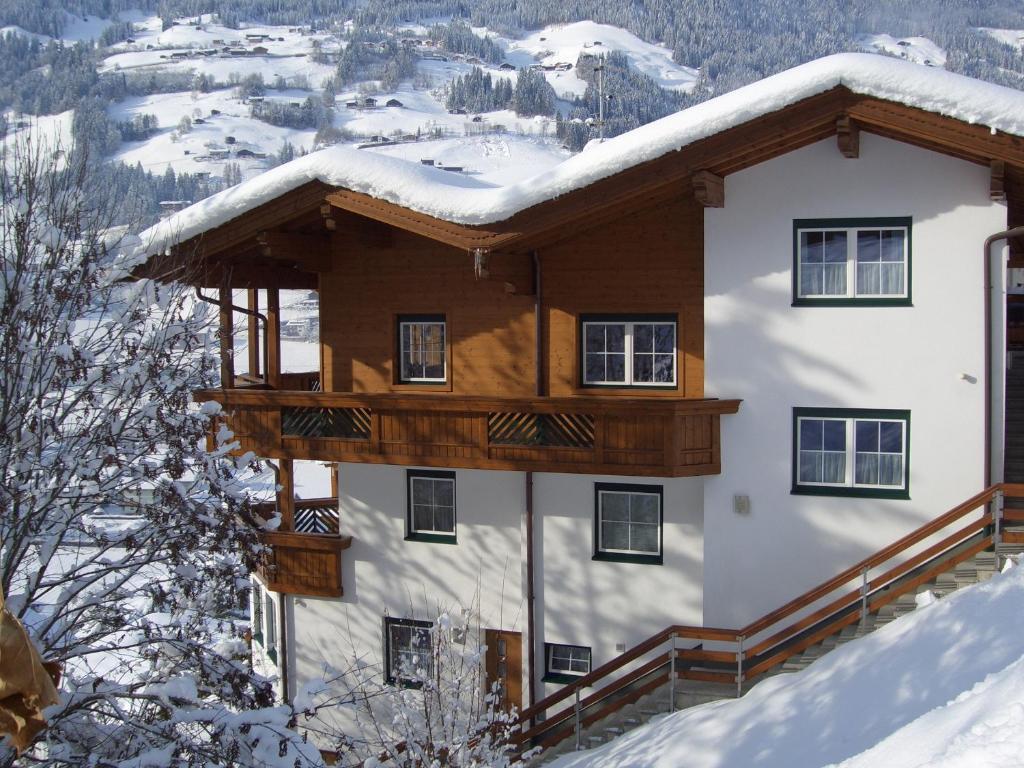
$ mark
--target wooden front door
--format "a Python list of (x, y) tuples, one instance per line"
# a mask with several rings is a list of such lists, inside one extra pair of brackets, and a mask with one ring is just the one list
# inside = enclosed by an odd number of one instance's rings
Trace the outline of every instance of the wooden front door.
[(485, 642), (487, 649), (485, 659), (486, 683), (488, 693), (492, 687), (497, 682), (499, 699), (495, 708), (505, 712), (514, 707), (522, 709), (522, 633), (499, 630), (487, 629), (485, 633)]

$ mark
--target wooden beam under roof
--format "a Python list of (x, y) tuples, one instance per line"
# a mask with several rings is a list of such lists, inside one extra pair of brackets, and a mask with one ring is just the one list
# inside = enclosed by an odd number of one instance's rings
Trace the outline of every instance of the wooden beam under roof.
[(333, 269), (332, 259), (331, 238), (326, 234), (307, 234), (298, 232), (270, 231), (262, 231), (255, 236), (262, 255), (266, 258), (293, 264), (302, 271), (311, 272), (327, 272)]
[(694, 171), (691, 180), (692, 187), (696, 201), (704, 207), (722, 208), (725, 204), (724, 178), (706, 170)]
[(851, 159), (859, 158), (860, 144), (860, 133), (858, 125), (850, 119), (849, 115), (844, 114), (839, 116), (836, 121), (836, 129), (837, 143), (840, 153), (845, 157)]

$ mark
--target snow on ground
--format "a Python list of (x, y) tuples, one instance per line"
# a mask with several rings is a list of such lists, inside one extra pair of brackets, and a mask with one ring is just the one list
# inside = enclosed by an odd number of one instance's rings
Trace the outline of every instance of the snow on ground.
[(697, 81), (697, 71), (677, 64), (672, 59), (672, 50), (663, 46), (647, 43), (626, 30), (614, 26), (587, 21), (548, 26), (520, 40), (512, 41), (496, 38), (496, 42), (506, 45), (508, 61), (518, 66), (528, 66), (534, 63), (549, 65), (564, 63), (572, 64), (574, 69), (566, 72), (547, 72), (545, 75), (557, 94), (583, 95), (587, 84), (575, 75), (575, 64), (581, 54), (598, 55), (616, 50), (624, 52), (635, 69), (653, 79), (663, 88), (682, 91), (691, 91)]
[(376, 148), (367, 151), (416, 162), (426, 159), (432, 160), (438, 165), (463, 167), (466, 173), (487, 182), (501, 185), (517, 183), (551, 168), (572, 155), (556, 139), (505, 134), (427, 141), (410, 144), (401, 144)]
[(887, 34), (865, 35), (859, 41), (865, 50), (884, 52), (915, 63), (939, 67), (945, 66), (947, 56), (946, 51), (927, 38), (919, 37), (895, 38)]
[(979, 28), (979, 31), (986, 33), (1001, 43), (1015, 48), (1020, 52), (1024, 53), (1024, 30), (1003, 29), (989, 28)]
[[(312, 150), (315, 133), (314, 129), (296, 129), (273, 126), (249, 117), (249, 106), (236, 99), (230, 89), (207, 93), (186, 92), (127, 98), (112, 105), (108, 114), (117, 121), (130, 121), (135, 115), (150, 114), (157, 116), (160, 129), (146, 141), (123, 143), (111, 159), (133, 165), (140, 163), (148, 170), (157, 174), (162, 173), (170, 166), (177, 172), (206, 172), (222, 177), (227, 162), (238, 162), (245, 177), (261, 172), (268, 166), (267, 160), (256, 158), (239, 158), (237, 154), (241, 149), (274, 156), (286, 140), (299, 149)], [(182, 134), (175, 130), (185, 115), (194, 121), (191, 130)], [(228, 136), (236, 139), (232, 145), (227, 143)], [(218, 151), (230, 153), (222, 157), (216, 156)], [(195, 123), (197, 117), (205, 122)]]
[(776, 676), (760, 683), (741, 699), (715, 702), (659, 718), (598, 749), (566, 755), (549, 764), (551, 768), (813, 768), (839, 763), (844, 768), (915, 768), (923, 766), (950, 768), (1017, 768), (1024, 763), (1024, 595), (1024, 567), (1018, 566), (981, 584), (966, 588), (832, 651), (801, 672)]

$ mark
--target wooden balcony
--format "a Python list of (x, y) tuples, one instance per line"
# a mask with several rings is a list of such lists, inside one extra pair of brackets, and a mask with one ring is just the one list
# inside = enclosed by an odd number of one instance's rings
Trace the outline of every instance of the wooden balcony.
[(362, 394), (297, 391), (227, 389), (198, 391), (196, 400), (219, 402), (242, 451), (252, 451), (265, 458), (335, 461), (445, 467), (670, 477), (716, 474), (720, 472), (720, 416), (738, 412), (739, 400), (605, 397), (489, 398), (439, 394)]
[[(295, 531), (260, 532), (260, 541), (269, 548), (258, 569), (258, 573), (268, 588), (274, 591), (308, 596), (339, 597), (343, 595), (341, 572), (341, 552), (351, 546), (352, 537), (339, 535), (338, 499), (313, 499), (309, 500), (296, 500), (294, 505)], [(273, 513), (273, 504), (265, 504), (255, 510), (268, 517)]]

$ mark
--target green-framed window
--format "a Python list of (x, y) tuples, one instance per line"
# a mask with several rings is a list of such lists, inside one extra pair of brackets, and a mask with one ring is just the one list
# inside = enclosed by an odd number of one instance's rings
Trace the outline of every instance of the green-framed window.
[(543, 678), (544, 682), (568, 684), (589, 673), (592, 665), (592, 651), (590, 647), (551, 643), (545, 643), (545, 669)]
[(407, 517), (406, 540), (437, 542), (442, 543), (456, 543), (456, 474), (450, 471), (407, 470)]
[(909, 495), (910, 443), (910, 412), (906, 410), (835, 409), (831, 408), (794, 408), (793, 413), (793, 479), (792, 492), (796, 494), (906, 499)]
[(907, 306), (911, 305), (912, 221), (910, 217), (885, 217), (850, 219), (796, 219), (793, 224), (793, 306)]
[(660, 565), (663, 561), (663, 487), (658, 485), (623, 484), (617, 483), (595, 483), (594, 552), (593, 559)]

